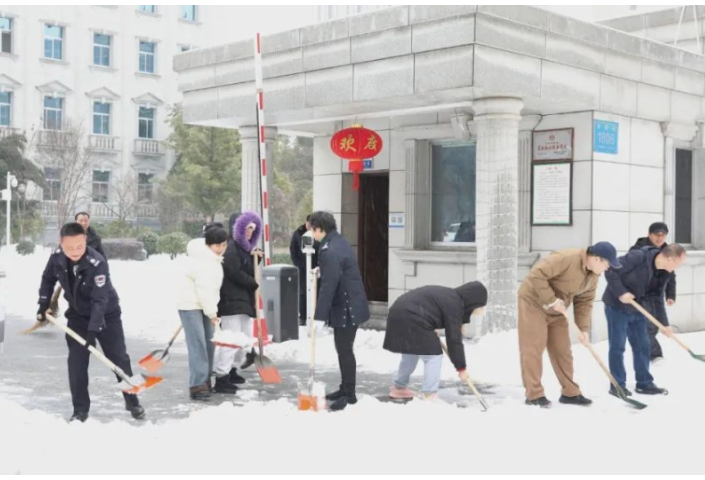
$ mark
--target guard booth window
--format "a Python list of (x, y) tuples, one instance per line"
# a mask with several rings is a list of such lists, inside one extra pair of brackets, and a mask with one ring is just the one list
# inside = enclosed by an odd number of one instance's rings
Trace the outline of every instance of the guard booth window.
[(692, 244), (693, 199), (693, 159), (692, 150), (676, 149), (675, 176), (675, 242), (682, 244)]

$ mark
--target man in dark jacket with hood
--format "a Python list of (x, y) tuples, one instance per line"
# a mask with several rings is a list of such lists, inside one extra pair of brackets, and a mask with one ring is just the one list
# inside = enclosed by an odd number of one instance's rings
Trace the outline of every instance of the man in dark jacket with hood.
[[(603, 296), (608, 327), (609, 353), (609, 365), (612, 375), (626, 393), (630, 394), (626, 388), (626, 373), (624, 363), (625, 344), (628, 339), (632, 349), (636, 379), (636, 392), (644, 394), (666, 394), (666, 390), (655, 385), (649, 370), (649, 344), (646, 326), (648, 320), (631, 305), (631, 301), (642, 303), (647, 296), (663, 296), (671, 273), (685, 262), (686, 252), (680, 244), (672, 244), (662, 249), (648, 247), (631, 251), (619, 259), (623, 269), (606, 271), (607, 287)], [(671, 335), (670, 327), (665, 327), (664, 332), (667, 336)], [(610, 387), (610, 393), (615, 394), (614, 388)]]
[[(636, 250), (645, 247), (654, 247), (662, 250), (667, 246), (666, 239), (669, 232), (667, 225), (662, 222), (655, 222), (649, 226), (649, 236), (640, 238), (630, 250)], [(643, 298), (643, 306), (663, 325), (667, 327), (670, 325), (664, 303), (664, 295), (655, 296), (651, 295)], [(649, 336), (650, 350), (650, 358), (652, 362), (657, 361), (663, 358), (663, 354), (662, 349), (656, 337), (660, 329), (651, 322), (647, 322), (647, 331)], [(665, 294), (665, 303), (669, 306), (674, 305), (676, 300), (676, 273), (672, 272), (669, 280), (666, 285)]]
[[(307, 306), (307, 295), (306, 255), (302, 250), (302, 236), (311, 229), (310, 220), (310, 214), (306, 218), (306, 222), (293, 232), (290, 244), (290, 254), (293, 264), (297, 267), (299, 275), (299, 324), (305, 327), (307, 314), (306, 308)], [(315, 269), (318, 265), (317, 256), (315, 253), (312, 257), (312, 268)], [(317, 253), (319, 247), (318, 243), (314, 241), (314, 249)]]
[(320, 287), (314, 319), (324, 321), (334, 329), (334, 338), (341, 374), (341, 384), (339, 390), (325, 397), (332, 402), (329, 407), (332, 411), (342, 410), (349, 404), (356, 404), (356, 360), (354, 355), (353, 346), (358, 326), (370, 319), (369, 306), (355, 253), (347, 240), (338, 233), (335, 219), (331, 213), (319, 211), (310, 215), (310, 222), (315, 240), (320, 242), (319, 257)]
[(480, 316), (484, 307), (487, 303), (488, 294), (484, 284), (474, 281), (453, 289), (441, 286), (426, 286), (409, 291), (398, 298), (389, 310), (383, 348), (394, 353), (401, 353), (402, 357), (399, 369), (389, 396), (396, 399), (413, 398), (414, 394), (407, 386), (420, 358), (424, 363), (423, 394), (431, 400), (436, 397), (439, 386), (443, 354), (436, 330), (444, 328), (449, 356), (461, 379), (466, 380), (466, 363), (462, 335), (463, 325), (469, 323), (471, 316)]
[(90, 217), (89, 213), (85, 212), (80, 212), (75, 215), (75, 221), (83, 226), (86, 232), (87, 236), (87, 246), (93, 248), (104, 257), (107, 262), (107, 257), (102, 247), (102, 242), (101, 238), (97, 233), (94, 228), (90, 226)]

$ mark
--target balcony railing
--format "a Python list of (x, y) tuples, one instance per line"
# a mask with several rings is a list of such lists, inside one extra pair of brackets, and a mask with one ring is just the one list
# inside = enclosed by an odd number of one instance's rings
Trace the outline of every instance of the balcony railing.
[(102, 135), (89, 135), (89, 144), (91, 149), (95, 151), (116, 152), (120, 150), (120, 141), (119, 137), (110, 136)]
[(74, 132), (68, 132), (57, 130), (40, 130), (38, 133), (38, 145), (43, 147), (52, 148), (74, 148), (77, 144)]
[[(115, 204), (105, 204), (96, 202), (91, 204), (90, 208), (91, 218), (102, 221), (114, 219), (118, 217), (119, 210), (119, 206)], [(154, 204), (140, 204), (135, 207), (129, 216), (131, 220), (142, 219), (158, 219), (158, 207)]]
[(160, 156), (164, 155), (164, 149), (160, 141), (149, 139), (134, 139), (134, 145), (133, 152), (135, 155), (154, 156)]
[(0, 138), (4, 138), (8, 137), (12, 135), (20, 134), (21, 130), (18, 128), (0, 126)]

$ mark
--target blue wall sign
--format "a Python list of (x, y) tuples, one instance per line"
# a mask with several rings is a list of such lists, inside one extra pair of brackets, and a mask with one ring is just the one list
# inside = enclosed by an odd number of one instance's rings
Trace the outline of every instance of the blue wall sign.
[(613, 154), (618, 154), (619, 123), (615, 122), (598, 120), (594, 120), (593, 145), (594, 152)]
[(363, 160), (363, 167), (365, 170), (374, 168), (373, 167), (373, 159), (367, 159)]

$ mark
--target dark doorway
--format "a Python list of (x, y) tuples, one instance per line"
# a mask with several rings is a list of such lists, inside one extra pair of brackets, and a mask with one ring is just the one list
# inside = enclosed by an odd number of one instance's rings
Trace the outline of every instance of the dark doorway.
[(368, 174), (360, 176), (359, 207), (359, 220), (358, 259), (367, 295), (369, 301), (388, 302), (388, 283), (389, 229), (388, 225), (389, 213), (389, 178), (388, 173), (382, 174)]

